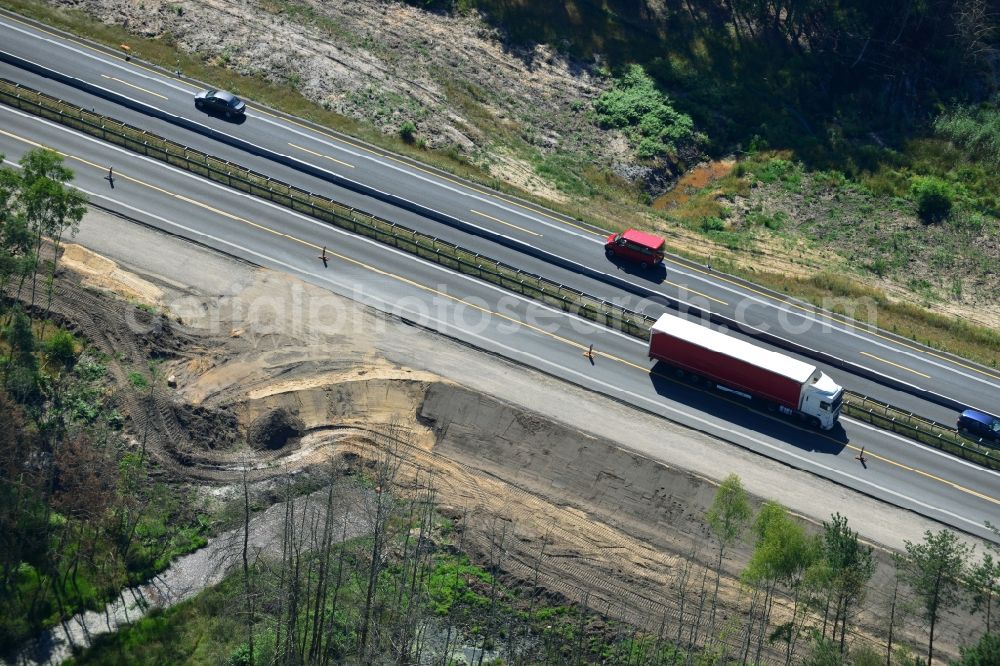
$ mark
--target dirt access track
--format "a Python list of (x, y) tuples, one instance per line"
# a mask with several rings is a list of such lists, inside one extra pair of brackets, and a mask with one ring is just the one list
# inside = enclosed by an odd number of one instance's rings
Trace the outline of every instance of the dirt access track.
[[(245, 450), (241, 433), (250, 432), (255, 443), (251, 462), (254, 478), (262, 482), (335, 460), (371, 457), (375, 433), (390, 427), (405, 434), (403, 476), (431, 480), (444, 511), (455, 519), (474, 555), (487, 553), (498, 518), (506, 524), (504, 571), (523, 582), (536, 579), (546, 591), (574, 602), (586, 596), (590, 605), (655, 632), (663, 624), (672, 636), (682, 616), (690, 619), (714, 547), (702, 519), (720, 479), (735, 471), (758, 500), (777, 500), (814, 526), (837, 510), (877, 548), (881, 564), (867, 612), (858, 618), (857, 631), (881, 641), (891, 570), (886, 552), (941, 526), (625, 405), (397, 320), (298, 280), (212, 253), (190, 243), (92, 209), (63, 255), (53, 311), (109, 355), (109, 371), (125, 386), (128, 372), (160, 358), (163, 378), (151, 411), (134, 398), (122, 398), (133, 431), (148, 432), (147, 447), (175, 480), (221, 491), (238, 480)], [(725, 563), (726, 616), (739, 619), (747, 601), (736, 579), (750, 552), (746, 546), (735, 549)], [(954, 656), (980, 626), (964, 616), (948, 616), (939, 624), (941, 656)], [(305, 321), (285, 304), (319, 303), (340, 309), (335, 322)], [(910, 643), (922, 644), (924, 633), (915, 619), (902, 630)], [(638, 451), (657, 451), (656, 460)]]

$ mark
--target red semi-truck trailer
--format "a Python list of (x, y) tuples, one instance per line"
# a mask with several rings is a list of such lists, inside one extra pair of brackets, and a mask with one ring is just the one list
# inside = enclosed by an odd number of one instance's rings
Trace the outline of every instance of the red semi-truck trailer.
[(761, 348), (744, 341), (674, 315), (663, 314), (650, 329), (649, 357), (711, 380), (718, 388), (746, 399), (757, 399), (774, 406), (782, 413), (800, 416), (816, 427), (829, 430), (837, 423), (843, 399), (843, 388), (815, 366), (779, 353)]

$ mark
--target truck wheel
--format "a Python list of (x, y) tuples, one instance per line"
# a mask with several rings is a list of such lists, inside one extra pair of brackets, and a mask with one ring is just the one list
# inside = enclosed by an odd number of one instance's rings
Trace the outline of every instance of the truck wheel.
[(639, 265), (642, 270), (644, 270), (648, 269), (649, 265), (647, 262), (644, 261), (639, 263)]
[(809, 425), (816, 430), (820, 430), (822, 426), (821, 422), (819, 418), (814, 416), (810, 416), (808, 420)]
[(606, 248), (605, 251), (606, 257), (611, 258), (615, 257), (614, 256), (614, 251), (610, 248)]

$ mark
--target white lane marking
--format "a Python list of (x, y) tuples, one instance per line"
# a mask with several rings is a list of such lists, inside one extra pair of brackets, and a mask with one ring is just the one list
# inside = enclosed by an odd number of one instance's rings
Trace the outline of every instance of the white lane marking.
[[(500, 347), (511, 355), (529, 358), (540, 365), (573, 375), (579, 378), (578, 384), (586, 387), (588, 383), (596, 384), (613, 393), (618, 393), (654, 407), (653, 412), (663, 409), (712, 429), (724, 432), (796, 460), (809, 467), (822, 470), (833, 476), (846, 478), (859, 485), (871, 488), (934, 513), (938, 513), (982, 531), (982, 524), (953, 512), (933, 506), (917, 499), (854, 475), (809, 459), (801, 455), (765, 441), (674, 407), (668, 404), (616, 386), (522, 350), (514, 348), (477, 333), (437, 319), (427, 314), (404, 306), (403, 310), (415, 315), (417, 321), (436, 323), (443, 330), (449, 328), (493, 346)], [(305, 270), (251, 249), (116, 201), (106, 196), (81, 190), (92, 196), (107, 199), (136, 212), (142, 213), (169, 225), (235, 249), (283, 268), (290, 272), (305, 275), (321, 282), (326, 282), (353, 293), (358, 293), (358, 283), (338, 280), (328, 275)], [(361, 287), (367, 303), (375, 302), (382, 306), (383, 311), (401, 312), (399, 306), (376, 295), (365, 294)]]
[[(544, 220), (501, 204), (497, 201), (472, 192), (464, 191), (450, 185), (377, 158), (373, 155), (359, 152), (329, 141), (323, 138), (297, 130), (293, 127), (264, 116), (247, 114), (256, 119), (264, 121), (301, 136), (347, 153), (376, 163), (383, 167), (392, 169), (449, 191), (522, 216), (543, 225), (595, 243), (603, 243), (602, 239), (568, 229), (565, 225)], [(996, 389), (1000, 389), (999, 384), (965, 372), (905, 349), (895, 347), (882, 341), (871, 339), (852, 329), (843, 327), (828, 319), (820, 319), (813, 315), (791, 310), (774, 301), (767, 301), (752, 294), (680, 269), (679, 273), (691, 279), (706, 283), (762, 305), (833, 329), (883, 349), (896, 352), (971, 380), (979, 382)], [(45, 36), (0, 21), (0, 24), (22, 33), (58, 46), (131, 74), (136, 74), (143, 78), (157, 82), (180, 91), (190, 93), (193, 87), (183, 88), (169, 81), (143, 73)], [(650, 287), (625, 280), (631, 285), (645, 289)]]
[(940, 456), (950, 462), (966, 466), (975, 471), (1000, 478), (1000, 471), (993, 470), (985, 468), (948, 453), (890, 431), (878, 428), (869, 424), (852, 417), (841, 416), (841, 420), (846, 420), (861, 427), (871, 431), (897, 440), (901, 442), (921, 449), (927, 453)]
[[(500, 347), (511, 353), (530, 358), (537, 363), (564, 371), (602, 386), (608, 390), (626, 395), (634, 399), (691, 419), (699, 423), (788, 456), (802, 463), (851, 480), (859, 484), (873, 488), (931, 511), (935, 511), (959, 521), (982, 528), (978, 523), (949, 511), (932, 506), (916, 499), (853, 475), (812, 460), (776, 445), (681, 410), (670, 405), (615, 386), (554, 363), (538, 356), (513, 348), (491, 339), (430, 317), (427, 313), (409, 310), (421, 317), (444, 327), (451, 327), (467, 335)], [(186, 226), (140, 209), (107, 196), (76, 187), (90, 196), (111, 201), (130, 210), (147, 215), (164, 223), (200, 237), (207, 238), (224, 245), (238, 249), (250, 255), (270, 261), (294, 273), (299, 273), (346, 288), (348, 284), (314, 272), (305, 270), (237, 244)], [(293, 214), (311, 224), (348, 235), (346, 231), (333, 227), (312, 218), (295, 213), (267, 202), (227, 188), (210, 181), (202, 181), (216, 187)], [(151, 159), (77, 133), (62, 126), (19, 112), (15, 112), (29, 119), (38, 120), (57, 129), (65, 131), (139, 159), (146, 160), (160, 166), (165, 166)], [(470, 277), (448, 271), (442, 267), (417, 258), (422, 263), (432, 268), (472, 281)], [(365, 241), (401, 255), (406, 254), (394, 248), (388, 248), (369, 239), (360, 238)], [(637, 344), (642, 344), (630, 336), (611, 330), (612, 333)], [(477, 282), (506, 295), (511, 293), (492, 285)], [(172, 171), (197, 179), (190, 173), (168, 166)], [(586, 325), (595, 326), (592, 322), (574, 317)], [(550, 312), (567, 315), (561, 311), (546, 307)], [(389, 303), (377, 296), (373, 299), (384, 304)], [(355, 290), (358, 283), (352, 282), (350, 286)], [(514, 294), (517, 300), (528, 301)], [(406, 253), (407, 258), (414, 258)]]
[(6, 22), (0, 19), (0, 25), (33, 38), (82, 56), (121, 71), (126, 74), (140, 77), (182, 92), (188, 93), (197, 89), (190, 86), (184, 87), (166, 79), (146, 73), (133, 67), (128, 67), (113, 59), (108, 59), (88, 50), (78, 48), (70, 44), (56, 39), (43, 33), (38, 33)]
[[(166, 169), (180, 176), (214, 188), (235, 196), (244, 198), (256, 205), (262, 205), (273, 209), (285, 216), (293, 216), (313, 226), (364, 242), (383, 251), (387, 251), (401, 257), (418, 262), (428, 268), (482, 286), (527, 305), (540, 308), (552, 314), (569, 317), (591, 328), (596, 326), (592, 321), (520, 295), (506, 289), (461, 273), (457, 273), (441, 265), (365, 237), (361, 236), (258, 197), (228, 187), (179, 168), (100, 140), (54, 122), (8, 107), (0, 105), (0, 110), (7, 110), (28, 120), (44, 124), (54, 129), (132, 158), (150, 163), (157, 169)], [(599, 327), (599, 329), (634, 344), (645, 346), (643, 342), (634, 337), (611, 328)], [(187, 198), (182, 195), (164, 190), (176, 198)]]
[[(766, 308), (776, 310), (831, 329), (858, 339), (867, 344), (907, 356), (916, 360), (939, 368), (950, 373), (985, 384), (991, 388), (1000, 389), (1000, 385), (978, 375), (969, 373), (930, 357), (925, 354), (894, 345), (890, 342), (870, 337), (863, 332), (839, 323), (825, 315), (793, 310), (785, 306), (776, 300), (767, 300), (750, 292), (746, 292), (721, 282), (716, 282), (698, 274), (679, 269), (673, 271), (701, 282), (705, 282), (725, 291), (761, 305)], [(788, 324), (794, 325), (793, 321)]]

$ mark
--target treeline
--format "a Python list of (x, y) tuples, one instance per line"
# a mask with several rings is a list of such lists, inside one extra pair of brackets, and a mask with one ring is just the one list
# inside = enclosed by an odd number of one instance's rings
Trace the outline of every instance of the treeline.
[(71, 186), (73, 174), (53, 151), (35, 150), (23, 155), (18, 168), (0, 167), (0, 654), (15, 648), (44, 628), (85, 609), (100, 609), (126, 586), (144, 580), (167, 565), (172, 555), (204, 545), (203, 531), (183, 492), (151, 479), (151, 465), (141, 449), (130, 444), (124, 431), (125, 416), (115, 408), (111, 392), (122, 389), (108, 377), (108, 358), (86, 347), (86, 342), (50, 321), (60, 244), (64, 236), (74, 232), (85, 211), (86, 199)]
[[(993, 0), (948, 0), (871, 2), (864, 0), (684, 0), (680, 2), (613, 0), (545, 3), (501, 0), (413, 0), (416, 5), (442, 5), (458, 10), (475, 6), (511, 45), (529, 47), (540, 42), (588, 61), (605, 62), (612, 74), (624, 74), (634, 63), (642, 66), (675, 101), (678, 111), (693, 116), (697, 129), (708, 135), (710, 150), (723, 154), (765, 142), (773, 147), (797, 149), (800, 158), (827, 162), (827, 166), (845, 166), (843, 142), (862, 142), (867, 151), (852, 151), (849, 157), (865, 169), (881, 158), (879, 140), (892, 144), (903, 134), (925, 130), (940, 106), (951, 101), (974, 102), (989, 100), (997, 91), (997, 68), (1000, 63), (1000, 6)], [(872, 130), (882, 137), (872, 141)]]
[[(244, 529), (233, 534), (228, 550), (234, 573), (218, 588), (98, 641), (77, 660), (82, 664), (181, 663), (227, 663), (233, 666), (276, 664), (615, 664), (625, 666), (783, 663), (816, 666), (895, 664), (909, 666), (928, 663), (941, 616), (960, 606), (982, 616), (983, 640), (966, 650), (960, 665), (996, 663), (1000, 642), (995, 633), (995, 597), (1000, 572), (992, 551), (973, 563), (968, 549), (949, 530), (928, 534), (897, 557), (890, 592), (869, 600), (876, 563), (872, 548), (862, 542), (843, 516), (835, 515), (812, 535), (780, 505), (768, 502), (755, 512), (737, 476), (722, 482), (705, 522), (716, 544), (712, 565), (704, 568), (688, 559), (668, 590), (635, 590), (651, 603), (638, 613), (600, 587), (581, 588), (573, 601), (548, 590), (542, 580), (558, 579), (564, 564), (541, 544), (532, 557), (511, 561), (518, 525), (495, 512), (438, 506), (433, 476), (402, 473), (409, 432), (397, 423), (373, 434), (362, 455), (348, 452), (349, 468), (340, 463), (315, 483), (321, 488), (304, 498), (289, 479), (280, 494), (283, 510), (282, 535), (270, 554), (252, 547), (254, 491), (244, 477)], [(899, 638), (903, 621), (918, 612), (928, 628), (928, 642), (917, 657)], [(748, 540), (753, 550), (735, 590), (723, 574), (728, 553)], [(865, 623), (877, 636), (860, 634), (857, 616), (866, 611), (878, 619)]]
[[(870, 582), (876, 570), (872, 547), (863, 544), (844, 516), (835, 513), (818, 534), (810, 535), (781, 505), (767, 501), (754, 517), (739, 478), (732, 474), (721, 484), (706, 520), (717, 543), (716, 581), (711, 603), (710, 627), (716, 627), (719, 575), (726, 550), (745, 537), (750, 539), (754, 550), (739, 579), (746, 588), (745, 612), (733, 628), (741, 637), (735, 656), (727, 645), (721, 648), (723, 660), (734, 658), (740, 663), (758, 663), (764, 644), (784, 645), (784, 663), (841, 664), (895, 663), (906, 664), (931, 663), (934, 653), (935, 630), (941, 617), (960, 606), (983, 619), (984, 644), (997, 654), (995, 606), (1000, 578), (999, 548), (993, 546), (976, 561), (970, 550), (952, 531), (926, 532), (922, 543), (905, 542), (905, 552), (893, 557), (894, 581), (886, 606), (876, 614), (884, 619), (885, 646), (848, 641), (854, 619), (869, 607)], [(894, 652), (899, 646), (898, 630), (911, 605), (902, 592), (908, 592), (928, 630), (926, 658), (915, 658)], [(795, 657), (796, 647), (804, 636), (812, 645), (807, 657)], [(775, 618), (774, 599), (779, 591), (790, 604)]]

